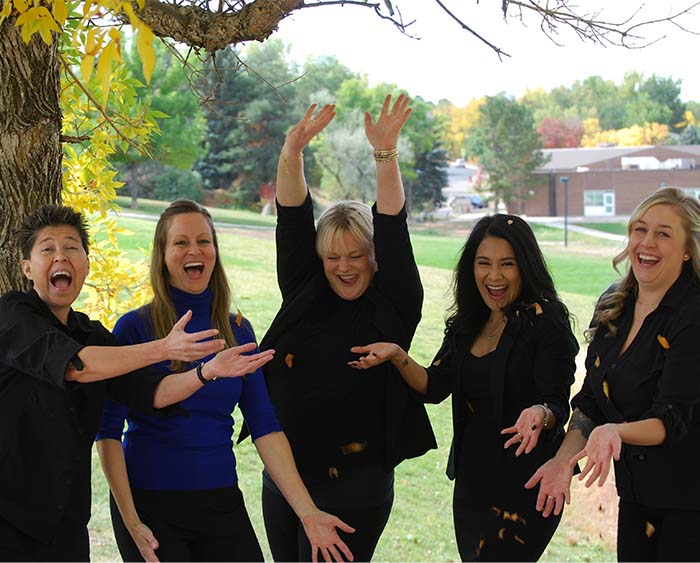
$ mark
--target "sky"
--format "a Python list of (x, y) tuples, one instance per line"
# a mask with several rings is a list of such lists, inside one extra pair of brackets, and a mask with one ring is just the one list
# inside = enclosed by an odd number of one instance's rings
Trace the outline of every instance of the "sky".
[[(435, 0), (393, 0), (402, 10), (404, 21), (416, 20), (409, 30), (421, 39), (412, 39), (402, 34), (390, 23), (377, 17), (372, 10), (354, 5), (317, 7), (298, 10), (280, 23), (276, 36), (291, 46), (291, 57), (301, 64), (309, 56), (332, 55), (353, 71), (366, 74), (371, 85), (390, 82), (431, 103), (446, 99), (458, 106), (466, 106), (471, 99), (503, 92), (519, 97), (528, 89), (541, 87), (548, 91), (560, 85), (568, 86), (591, 75), (598, 75), (619, 84), (627, 71), (638, 70), (648, 77), (653, 74), (682, 80), (681, 100), (700, 100), (700, 37), (668, 24), (659, 24), (641, 30), (647, 41), (659, 41), (642, 49), (600, 46), (582, 42), (573, 32), (562, 31), (556, 40), (563, 46), (556, 45), (540, 29), (539, 20), (531, 16), (524, 24), (517, 20), (503, 21), (498, 0), (441, 0), (462, 20), (510, 55), (501, 62), (493, 50), (466, 31), (440, 9)], [(642, 3), (637, 0), (577, 0), (576, 4), (585, 8), (602, 2), (604, 19), (615, 22), (632, 13)], [(648, 0), (637, 19), (652, 19), (689, 6), (694, 0)], [(700, 5), (680, 20), (685, 28), (700, 33)]]

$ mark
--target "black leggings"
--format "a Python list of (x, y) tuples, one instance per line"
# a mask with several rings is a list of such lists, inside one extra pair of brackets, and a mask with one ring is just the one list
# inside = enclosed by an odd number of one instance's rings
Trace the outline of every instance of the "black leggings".
[[(301, 523), (284, 498), (264, 485), (261, 498), (266, 532), (274, 562), (289, 562), (293, 561), (306, 562), (311, 561), (311, 548)], [(319, 508), (338, 517), (356, 530), (353, 534), (347, 534), (339, 530), (339, 535), (353, 553), (354, 560), (360, 562), (371, 562), (372, 555), (389, 518), (393, 502), (393, 490), (390, 498), (382, 504), (358, 509), (347, 509), (325, 506)], [(322, 562), (323, 558), (319, 553), (318, 559)]]
[[(159, 547), (155, 552), (160, 561), (210, 561), (214, 562), (231, 561), (263, 561), (264, 557), (246, 510), (242, 494), (236, 485), (228, 488), (203, 491), (132, 491), (139, 519), (150, 528), (159, 543)], [(113, 497), (110, 494), (110, 507), (115, 538), (123, 561), (144, 561), (124, 524)]]
[(618, 561), (697, 561), (700, 556), (700, 510), (657, 509), (621, 499), (619, 504), (617, 549)]

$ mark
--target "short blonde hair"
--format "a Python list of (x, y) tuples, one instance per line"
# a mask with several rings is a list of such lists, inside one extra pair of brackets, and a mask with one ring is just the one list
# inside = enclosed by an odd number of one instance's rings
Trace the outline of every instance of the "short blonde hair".
[[(613, 258), (613, 267), (619, 271), (618, 266), (628, 259), (629, 237), (636, 222), (652, 207), (656, 205), (668, 205), (674, 208), (681, 220), (686, 237), (686, 248), (689, 253), (692, 267), (692, 276), (695, 283), (700, 286), (700, 200), (694, 196), (676, 187), (663, 187), (654, 192), (642, 201), (633, 212), (630, 217), (627, 230), (628, 235), (627, 242), (623, 250)], [(617, 284), (616, 288), (601, 299), (594, 317), (595, 321), (594, 326), (602, 322), (612, 333), (616, 332), (612, 321), (620, 315), (625, 302), (630, 295), (636, 294), (638, 287), (638, 283), (631, 268), (628, 266), (627, 272)], [(587, 330), (587, 339), (591, 338), (595, 330)]]
[(316, 248), (317, 254), (322, 258), (337, 249), (343, 249), (344, 245), (343, 237), (345, 233), (349, 233), (368, 251), (371, 261), (374, 262), (373, 221), (371, 208), (367, 204), (357, 201), (342, 201), (336, 203), (325, 210), (320, 217), (317, 225)]

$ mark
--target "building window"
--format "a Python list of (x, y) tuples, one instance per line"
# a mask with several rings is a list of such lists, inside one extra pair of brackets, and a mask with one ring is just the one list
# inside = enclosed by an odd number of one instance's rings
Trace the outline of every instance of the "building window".
[(584, 216), (611, 216), (615, 215), (615, 194), (614, 190), (608, 190), (601, 189), (597, 190), (584, 190), (583, 198)]

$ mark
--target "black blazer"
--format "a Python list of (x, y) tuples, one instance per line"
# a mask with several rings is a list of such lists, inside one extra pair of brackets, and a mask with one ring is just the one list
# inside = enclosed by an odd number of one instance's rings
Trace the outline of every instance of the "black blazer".
[[(413, 254), (406, 222), (405, 208), (396, 216), (380, 215), (373, 206), (375, 257), (379, 268), (365, 294), (374, 307), (373, 323), (385, 340), (395, 342), (408, 350), (421, 316), (423, 291)], [(295, 330), (315, 305), (320, 294), (327, 290), (328, 283), (320, 260), (315, 251), (315, 231), (311, 198), (309, 194), (300, 207), (285, 207), (278, 205), (278, 223), (276, 232), (278, 281), (283, 300), (282, 306), (260, 344), (260, 350), (273, 348), (281, 334)], [(416, 457), (437, 446), (427, 413), (423, 404), (411, 391), (395, 368), (387, 366), (390, 373), (386, 380), (386, 394), (384, 440), (386, 445), (384, 467), (388, 471), (405, 459)], [(275, 381), (266, 365), (266, 379), (273, 395)]]
[[(569, 417), (569, 395), (576, 369), (575, 358), (580, 348), (571, 330), (569, 320), (560, 304), (543, 301), (532, 305), (516, 307), (508, 317), (507, 323), (494, 354), (490, 371), (491, 394), (499, 429), (513, 425), (524, 408), (537, 404), (547, 404), (556, 416), (556, 428), (541, 432), (537, 447), (530, 454), (521, 456), (518, 466), (528, 477), (543, 463), (555, 454), (564, 437), (563, 427)], [(447, 476), (454, 480), (460, 463), (469, 463), (471, 459), (462, 459), (460, 447), (468, 418), (467, 414), (468, 398), (463, 395), (462, 382), (465, 361), (476, 335), (452, 334), (446, 337), (432, 364), (428, 369), (428, 389), (424, 401), (437, 404), (452, 394), (453, 440), (447, 468)], [(474, 444), (474, 451), (479, 451), (479, 444)]]
[(613, 336), (604, 324), (599, 326), (589, 346), (586, 361), (587, 374), (580, 392), (572, 399), (572, 407), (578, 408), (596, 424), (631, 422), (651, 418), (661, 418), (666, 430), (666, 441), (659, 446), (638, 446), (623, 444), (620, 461), (615, 462), (616, 487), (621, 498), (653, 507), (698, 510), (700, 506), (700, 416), (697, 411), (700, 400), (700, 288), (694, 284), (688, 264), (654, 311), (647, 316), (634, 340), (623, 354), (618, 354), (629, 333), (634, 311), (634, 296), (629, 298), (618, 318), (613, 321), (618, 330)]

